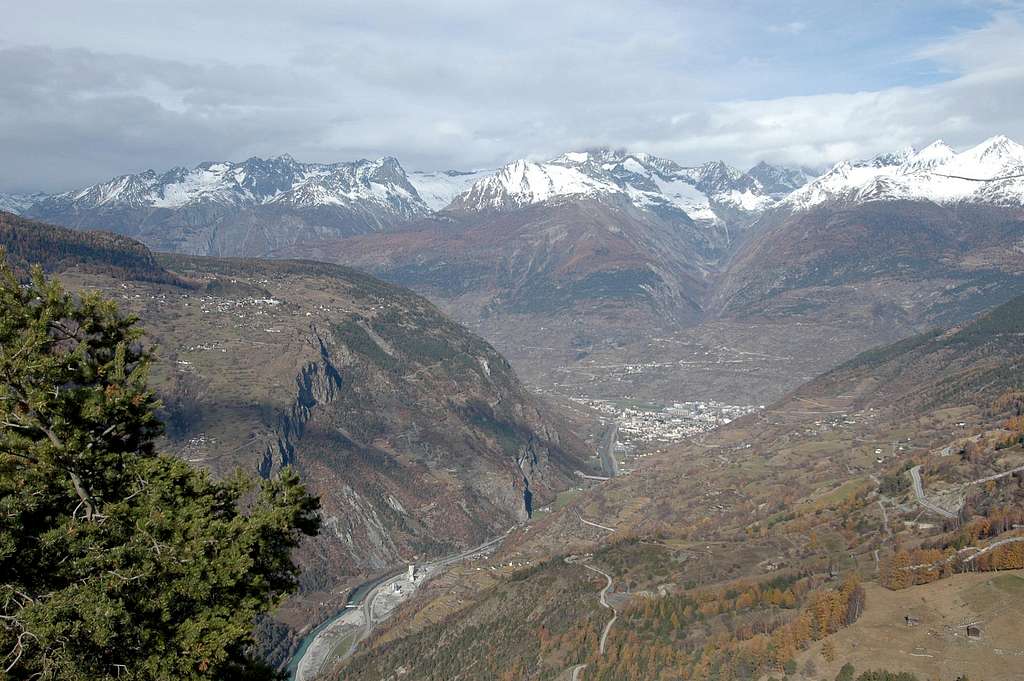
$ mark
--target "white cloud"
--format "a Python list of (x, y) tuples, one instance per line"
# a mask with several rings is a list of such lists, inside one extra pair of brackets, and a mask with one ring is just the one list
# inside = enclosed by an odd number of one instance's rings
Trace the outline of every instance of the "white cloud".
[(261, 0), (245, 3), (84, 3), (66, 0), (57, 12), (39, 3), (18, 4), (5, 14), (7, 40), (0, 47), (0, 190), (63, 189), (119, 173), (216, 159), (287, 153), (304, 160), (336, 160), (392, 154), (410, 168), (488, 167), (519, 156), (544, 157), (572, 148), (604, 144), (642, 149), (690, 163), (718, 157), (742, 166), (762, 159), (816, 165), (943, 137), (953, 144), (967, 144), (997, 132), (1024, 138), (1021, 110), (1024, 31), (1014, 11), (979, 9), (943, 24), (932, 13), (962, 11), (961, 0), (921, 0), (904, 3), (864, 0), (868, 7), (812, 1), (787, 5), (786, 14), (766, 23), (761, 3), (739, 1), (727, 9), (715, 2), (567, 0), (558, 4), (533, 0), (488, 3), (454, 0), (367, 3), (309, 0), (282, 12), (279, 3)]
[(862, 158), (910, 144), (921, 146), (941, 137), (953, 145), (970, 145), (999, 132), (1024, 140), (1024, 122), (1019, 113), (1024, 107), (1024, 26), (1014, 16), (1004, 15), (982, 29), (967, 31), (919, 51), (920, 58), (942, 59), (944, 65), (956, 72), (953, 78), (933, 85), (889, 88), (884, 90), (756, 100), (739, 100), (708, 106), (703, 115), (679, 118), (677, 139), (638, 139), (635, 143), (672, 155), (690, 157), (723, 156), (743, 165), (763, 159), (821, 167), (846, 158)]
[(768, 26), (768, 31), (775, 33), (782, 33), (794, 35), (804, 32), (808, 27), (807, 23), (800, 21), (793, 21), (783, 24), (773, 24)]

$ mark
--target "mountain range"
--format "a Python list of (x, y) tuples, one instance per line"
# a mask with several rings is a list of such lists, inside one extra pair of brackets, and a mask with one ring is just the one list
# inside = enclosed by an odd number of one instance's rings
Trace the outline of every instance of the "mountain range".
[(193, 168), (176, 168), (121, 176), (88, 187), (52, 195), (0, 194), (0, 206), (9, 211), (77, 228), (106, 228), (138, 238), (156, 249), (193, 254), (260, 255), (293, 242), (375, 232), (400, 227), (438, 211), (494, 211), (557, 200), (590, 197), (621, 200), (651, 212), (663, 212), (718, 228), (735, 213), (748, 218), (776, 202), (770, 194), (801, 173), (760, 164), (755, 171), (772, 185), (767, 190), (758, 178), (718, 162), (685, 168), (673, 162), (648, 155), (601, 149), (588, 152), (567, 153), (547, 162), (517, 160), (496, 171), (406, 172), (395, 158), (327, 164), (297, 162), (287, 155), (269, 159), (252, 158), (242, 162), (204, 162)]
[[(67, 226), (104, 228), (139, 239), (156, 250), (193, 254), (313, 259), (355, 266), (419, 292), (496, 345), (531, 384), (568, 393), (613, 396), (625, 391), (652, 399), (670, 399), (681, 393), (719, 399), (770, 399), (831, 365), (873, 345), (964, 318), (1013, 295), (1024, 275), (1020, 262), (1024, 148), (1000, 135), (958, 153), (941, 142), (838, 164), (822, 174), (759, 163), (745, 172), (718, 161), (686, 165), (644, 153), (603, 148), (564, 153), (546, 161), (520, 159), (494, 170), (406, 172), (395, 158), (334, 164), (302, 164), (286, 156), (129, 175), (83, 189), (52, 196), (6, 199), (20, 213)], [(679, 347), (692, 348), (692, 355), (680, 365)], [(730, 369), (738, 361), (748, 369), (740, 374)]]
[[(982, 180), (1007, 176), (1024, 161), (1020, 146), (997, 136), (941, 163), (942, 175), (933, 175), (925, 162), (936, 150), (904, 151), (861, 162), (839, 164), (818, 178), (761, 164), (742, 174), (716, 162), (692, 169), (641, 154), (601, 151), (564, 155), (548, 163), (517, 162), (475, 183), (444, 211), (403, 229), (333, 240), (298, 242), (274, 255), (326, 260), (356, 266), (423, 293), (500, 348), (530, 383), (568, 395), (583, 394), (611, 399), (624, 393), (657, 401), (696, 397), (730, 401), (775, 399), (802, 381), (867, 348), (962, 319), (1010, 298), (1024, 286), (1024, 265), (1020, 249), (1024, 218), (1015, 178), (984, 182), (946, 178), (953, 173)], [(863, 191), (869, 176), (902, 181), (900, 192)], [(799, 198), (822, 195), (822, 185), (832, 193), (816, 204)]]
[(784, 209), (805, 210), (829, 201), (852, 204), (883, 200), (926, 200), (941, 204), (964, 203), (985, 203), (1015, 206), (1024, 205), (1024, 147), (1000, 134), (960, 153), (939, 140), (918, 151), (910, 147), (868, 160), (839, 163), (822, 176), (797, 189), (781, 203)]
[(299, 163), (287, 155), (269, 159), (252, 158), (242, 162), (205, 162), (193, 168), (176, 168), (160, 173), (151, 170), (122, 176), (84, 188), (40, 198), (18, 211), (24, 215), (75, 228), (103, 228), (137, 238), (155, 249), (189, 254), (258, 255), (298, 239), (326, 238), (374, 231), (430, 214), (396, 159), (387, 157), (372, 161), (325, 164)]
[[(301, 163), (286, 155), (267, 159), (253, 158), (240, 162), (204, 162), (191, 169), (182, 167), (120, 176), (88, 187), (52, 195), (38, 193), (0, 194), (0, 209), (81, 227), (104, 225), (117, 231), (142, 230), (150, 223), (176, 224), (179, 228), (226, 221), (232, 214), (262, 210), (327, 211), (319, 220), (326, 232), (335, 236), (390, 228), (442, 210), (491, 211), (583, 197), (618, 197), (644, 209), (682, 211), (694, 222), (725, 222), (722, 212), (736, 211), (749, 217), (774, 207), (799, 211), (827, 202), (859, 203), (872, 200), (925, 199), (941, 203), (964, 201), (1019, 205), (1024, 199), (1024, 147), (1000, 134), (959, 153), (940, 140), (918, 151), (910, 147), (864, 160), (842, 161), (820, 176), (803, 169), (774, 166), (762, 161), (744, 173), (718, 160), (688, 167), (654, 155), (604, 148), (563, 154), (547, 161), (516, 160), (497, 170), (406, 172), (394, 157), (341, 163)], [(183, 241), (177, 251), (202, 249), (202, 243)]]

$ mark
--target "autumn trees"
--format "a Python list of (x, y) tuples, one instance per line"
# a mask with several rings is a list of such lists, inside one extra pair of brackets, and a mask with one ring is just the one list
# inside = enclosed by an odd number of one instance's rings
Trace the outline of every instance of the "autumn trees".
[(864, 610), (864, 591), (856, 575), (850, 574), (837, 588), (821, 588), (819, 578), (781, 577), (724, 589), (672, 595), (636, 603), (624, 610), (625, 626), (613, 633), (606, 656), (590, 660), (587, 677), (607, 681), (658, 678), (723, 681), (752, 678), (774, 671), (785, 671), (792, 666), (799, 651), (854, 622)]
[[(879, 583), (893, 590), (933, 582), (959, 572), (1024, 568), (1024, 541), (1016, 541), (1016, 529), (1024, 523), (1024, 510), (1017, 506), (995, 506), (988, 509), (984, 516), (977, 517), (936, 541), (913, 549), (899, 549), (881, 564)], [(1000, 544), (1003, 539), (1012, 540)]]

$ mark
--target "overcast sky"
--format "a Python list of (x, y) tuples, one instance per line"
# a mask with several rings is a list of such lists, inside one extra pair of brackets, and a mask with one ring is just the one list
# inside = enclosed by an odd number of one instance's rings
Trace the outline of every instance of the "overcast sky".
[(518, 157), (544, 158), (571, 149), (608, 145), (661, 154), (686, 164), (720, 158), (744, 168), (759, 160), (815, 166), (941, 138), (959, 148), (1001, 132), (1024, 142), (1024, 2), (823, 0), (788, 2), (529, 0), (299, 1), (0, 0), (4, 29), (0, 35), (0, 191), (61, 190), (149, 168), (289, 153), (301, 161), (328, 161), (394, 155), (409, 169), (493, 167)]

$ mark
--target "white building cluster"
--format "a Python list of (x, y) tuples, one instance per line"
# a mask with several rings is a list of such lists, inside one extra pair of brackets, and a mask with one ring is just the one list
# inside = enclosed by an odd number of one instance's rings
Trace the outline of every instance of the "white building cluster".
[(694, 435), (705, 432), (762, 408), (764, 406), (730, 405), (712, 400), (704, 401), (676, 402), (666, 408), (650, 405), (647, 409), (639, 406), (621, 407), (610, 401), (578, 398), (576, 401), (618, 421), (620, 438), (629, 443), (677, 442)]

